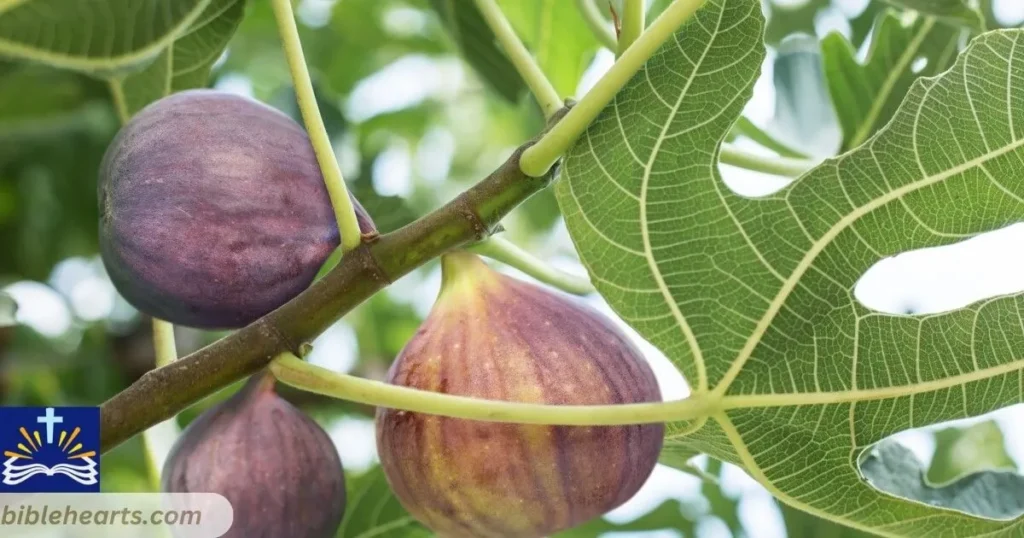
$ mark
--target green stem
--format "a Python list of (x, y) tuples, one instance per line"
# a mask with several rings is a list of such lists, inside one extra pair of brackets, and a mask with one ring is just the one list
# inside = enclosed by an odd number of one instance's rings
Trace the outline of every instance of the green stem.
[(579, 295), (587, 295), (596, 292), (589, 280), (556, 269), (514, 244), (500, 237), (493, 236), (469, 247), (470, 250), (513, 267), (540, 281), (572, 294)]
[(624, 11), (622, 17), (621, 28), (618, 43), (617, 55), (620, 56), (641, 36), (645, 28), (645, 17), (646, 11), (645, 0), (625, 0)]
[(173, 324), (156, 318), (152, 318), (152, 325), (156, 367), (162, 367), (177, 359), (177, 352)]
[(552, 117), (563, 105), (562, 100), (554, 87), (517, 35), (495, 0), (474, 0), (478, 9), (502, 46), (506, 54), (528, 86), (539, 104), (546, 118)]
[(712, 486), (720, 486), (720, 482), (717, 476), (707, 472), (691, 462), (687, 462), (683, 467), (677, 467), (677, 469), (683, 472), (695, 477)]
[(108, 80), (108, 85), (110, 89), (115, 111), (121, 123), (124, 124), (128, 123), (130, 116), (127, 107), (122, 85), (120, 79), (112, 79), (114, 78)]
[(814, 167), (816, 163), (810, 160), (775, 156), (766, 156), (750, 153), (728, 144), (722, 144), (720, 159), (722, 163), (750, 170), (787, 177), (797, 177)]
[(693, 397), (682, 400), (634, 404), (579, 406), (532, 404), (482, 399), (431, 392), (340, 374), (305, 362), (290, 353), (282, 353), (270, 365), (270, 370), (281, 382), (299, 389), (363, 404), (448, 417), (495, 422), (554, 425), (613, 425), (654, 423), (693, 419), (706, 416), (714, 411), (708, 400)]
[(306, 64), (290, 0), (272, 0), (274, 13), (296, 93), (298, 104), (325, 182), (338, 224), (342, 251), (347, 252), (357, 247), (361, 241), (361, 234), (358, 224), (356, 214), (323, 121), (317, 106), (310, 76)]
[(576, 0), (577, 7), (581, 15), (590, 28), (592, 32), (601, 44), (605, 47), (611, 50), (617, 50), (618, 44), (614, 33), (595, 4), (595, 0)]
[(675, 0), (619, 58), (609, 70), (581, 100), (570, 110), (568, 114), (542, 137), (537, 143), (526, 150), (520, 161), (521, 169), (525, 174), (535, 177), (543, 176), (551, 167), (575, 142), (628, 81), (640, 70), (647, 61), (674, 32), (702, 6), (705, 0)]
[(746, 117), (741, 116), (733, 128), (733, 134), (745, 136), (760, 145), (777, 153), (781, 156), (800, 159), (807, 158), (807, 154), (791, 147), (777, 139), (763, 129), (759, 127)]
[[(180, 429), (176, 421), (172, 418), (155, 425), (143, 432), (144, 453), (151, 484), (155, 491), (159, 491), (161, 487), (161, 477), (163, 464), (172, 447), (180, 434)], [(152, 321), (153, 341), (155, 356), (155, 366), (159, 368), (167, 365), (176, 360), (178, 356), (176, 347), (173, 324), (153, 317)]]

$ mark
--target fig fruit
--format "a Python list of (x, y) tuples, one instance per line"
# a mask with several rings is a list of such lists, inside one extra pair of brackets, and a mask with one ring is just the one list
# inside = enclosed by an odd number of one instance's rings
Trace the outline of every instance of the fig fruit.
[[(243, 327), (293, 298), (309, 285), (325, 260), (339, 243), (339, 234), (330, 200), (310, 142), (303, 128), (284, 114), (252, 99), (206, 89), (178, 92), (148, 105), (120, 130), (106, 151), (99, 176), (100, 246), (105, 266), (120, 295), (142, 312), (177, 324), (208, 329), (226, 329)], [(374, 232), (373, 223), (361, 205), (353, 199), (363, 234)]]
[(337, 452), (331, 440), (319, 425), (274, 392), (274, 377), (265, 372), (252, 377), (243, 388), (229, 399), (207, 410), (190, 424), (176, 442), (164, 465), (162, 477), (162, 491), (176, 493), (219, 493), (229, 501), (235, 511), (232, 525), (225, 538), (326, 538), (334, 535), (344, 515), (346, 500), (344, 471)]
[[(575, 526), (613, 509), (631, 498), (651, 474), (663, 444), (664, 426), (660, 424), (595, 427), (504, 424), (442, 417), (382, 408), (377, 413), (376, 435), (380, 462), (397, 497), (410, 514), (443, 537), (541, 537)], [(397, 357), (387, 376), (390, 383), (436, 392), (498, 400), (565, 405), (622, 404), (662, 400), (655, 376), (637, 348), (607, 318), (573, 298), (500, 274), (469, 253), (457, 252), (442, 257), (442, 289), (427, 319)]]

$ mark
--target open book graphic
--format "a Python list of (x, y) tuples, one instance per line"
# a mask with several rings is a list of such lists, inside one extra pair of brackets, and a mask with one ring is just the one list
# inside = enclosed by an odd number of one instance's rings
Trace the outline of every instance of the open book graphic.
[(13, 486), (21, 483), (38, 474), (44, 474), (48, 476), (54, 476), (58, 474), (62, 474), (83, 485), (89, 485), (97, 483), (96, 461), (88, 457), (80, 458), (81, 463), (60, 463), (49, 467), (40, 463), (19, 464), (19, 458), (11, 457), (4, 462), (2, 475), (4, 484)]

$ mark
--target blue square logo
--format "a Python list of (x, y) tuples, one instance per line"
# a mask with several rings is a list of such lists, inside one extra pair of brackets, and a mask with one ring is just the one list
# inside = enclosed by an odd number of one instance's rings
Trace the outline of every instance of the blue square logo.
[(99, 492), (99, 442), (100, 416), (98, 407), (0, 407), (0, 449), (3, 455), (0, 466), (0, 493), (21, 492)]

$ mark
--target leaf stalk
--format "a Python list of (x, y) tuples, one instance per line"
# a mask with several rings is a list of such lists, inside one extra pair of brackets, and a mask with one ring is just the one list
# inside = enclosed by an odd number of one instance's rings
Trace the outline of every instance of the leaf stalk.
[(603, 46), (610, 50), (617, 50), (618, 46), (618, 42), (614, 33), (595, 4), (596, 0), (575, 0), (578, 10), (594, 35)]
[(749, 170), (775, 175), (789, 177), (797, 177), (816, 166), (817, 162), (807, 159), (801, 159), (778, 156), (767, 156), (751, 153), (730, 144), (723, 144), (720, 153), (720, 159), (721, 163), (730, 165)]
[(471, 246), (467, 249), (513, 267), (538, 280), (568, 293), (576, 295), (589, 295), (596, 291), (588, 279), (581, 277), (556, 269), (513, 243), (500, 237), (493, 236)]
[(295, 89), (298, 105), (320, 167), (338, 225), (342, 251), (347, 253), (360, 245), (362, 238), (353, 204), (351, 200), (332, 145), (317, 105), (311, 80), (304, 56), (290, 0), (271, 0), (278, 29)]
[(501, 45), (506, 55), (523, 78), (543, 111), (545, 118), (551, 118), (563, 105), (562, 99), (548, 78), (517, 35), (495, 0), (475, 0), (476, 6)]
[(644, 66), (649, 58), (671, 37), (673, 33), (703, 5), (706, 0), (675, 0), (618, 59), (609, 70), (594, 86), (569, 112), (564, 118), (523, 154), (520, 164), (524, 173), (534, 177), (543, 176), (574, 143), (636, 73)]
[(622, 18), (621, 29), (618, 40), (617, 55), (620, 56), (641, 36), (645, 28), (645, 23), (646, 9), (645, 0), (625, 0), (624, 8)]
[(654, 423), (701, 418), (713, 412), (711, 400), (697, 396), (675, 401), (631, 404), (601, 405), (562, 405), (532, 404), (483, 399), (431, 392), (356, 377), (339, 373), (306, 363), (291, 353), (282, 353), (270, 365), (271, 372), (283, 383), (302, 390), (354, 402), (381, 407), (463, 419), (522, 424), (599, 426)]

